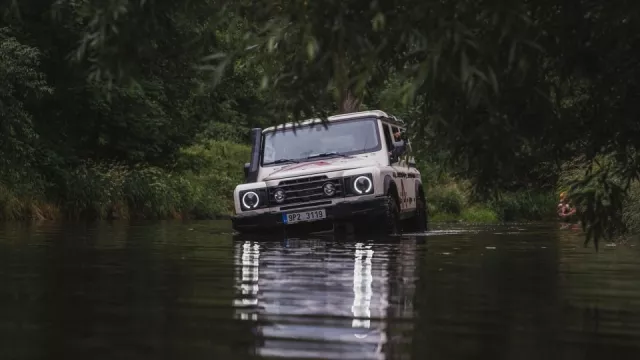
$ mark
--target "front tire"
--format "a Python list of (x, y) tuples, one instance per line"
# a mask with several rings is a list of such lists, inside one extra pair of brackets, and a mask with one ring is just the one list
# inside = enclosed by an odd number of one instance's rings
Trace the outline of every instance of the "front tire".
[(400, 220), (399, 215), (399, 210), (398, 203), (395, 197), (391, 193), (386, 196), (385, 213), (384, 217), (381, 222), (382, 226), (382, 230), (385, 235), (393, 235), (398, 233), (399, 229)]
[(413, 219), (413, 224), (416, 232), (424, 232), (428, 231), (427, 208), (425, 199), (422, 197), (418, 197), (416, 201), (416, 207), (415, 214)]

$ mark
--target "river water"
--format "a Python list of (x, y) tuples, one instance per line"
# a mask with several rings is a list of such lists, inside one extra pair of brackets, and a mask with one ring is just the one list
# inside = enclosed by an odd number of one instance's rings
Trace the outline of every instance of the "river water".
[(640, 248), (633, 242), (616, 246), (603, 246), (600, 252), (582, 246), (582, 239), (576, 231), (559, 231), (556, 225), (507, 225), (488, 227), (441, 227), (424, 234), (371, 240), (325, 236), (258, 241), (231, 236), (227, 222), (162, 222), (131, 224), (117, 222), (88, 225), (0, 225), (0, 359), (235, 359), (256, 358), (375, 359), (638, 359), (640, 355)]

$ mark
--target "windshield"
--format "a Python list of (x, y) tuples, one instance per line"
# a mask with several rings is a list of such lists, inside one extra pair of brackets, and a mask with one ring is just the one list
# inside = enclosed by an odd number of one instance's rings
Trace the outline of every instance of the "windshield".
[(366, 119), (350, 120), (330, 123), (326, 128), (321, 124), (308, 125), (297, 127), (295, 132), (291, 129), (282, 130), (280, 129), (264, 134), (262, 165), (269, 165), (287, 162), (296, 162), (318, 157), (327, 156), (352, 155), (369, 152), (378, 151), (381, 147), (378, 130), (377, 119), (373, 118), (364, 118)]

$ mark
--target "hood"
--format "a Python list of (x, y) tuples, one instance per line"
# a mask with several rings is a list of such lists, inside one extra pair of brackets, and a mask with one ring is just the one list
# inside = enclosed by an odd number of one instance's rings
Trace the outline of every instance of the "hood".
[(357, 168), (378, 165), (373, 158), (362, 158), (353, 156), (355, 157), (346, 158), (340, 157), (290, 164), (281, 167), (265, 168), (261, 169), (265, 172), (264, 181), (286, 178), (330, 172), (347, 170)]

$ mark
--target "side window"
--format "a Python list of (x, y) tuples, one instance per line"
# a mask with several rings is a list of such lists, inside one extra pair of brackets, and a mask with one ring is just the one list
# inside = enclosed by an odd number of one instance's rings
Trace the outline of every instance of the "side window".
[(407, 150), (407, 144), (405, 139), (404, 141), (404, 129), (402, 129), (396, 126), (392, 126), (392, 135), (393, 143), (394, 147), (398, 147), (397, 151), (396, 149), (396, 153), (399, 157), (400, 156), (405, 154)]
[[(394, 144), (403, 140), (404, 136), (404, 129), (402, 129), (396, 126), (393, 126), (391, 127), (392, 131), (392, 137)], [(399, 133), (400, 135), (397, 139), (396, 137)]]

